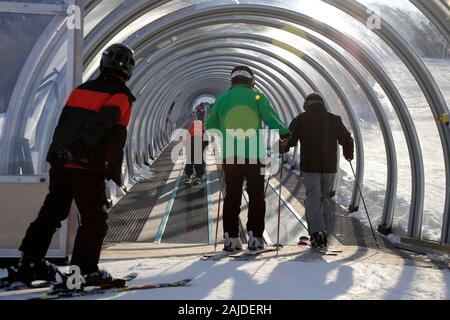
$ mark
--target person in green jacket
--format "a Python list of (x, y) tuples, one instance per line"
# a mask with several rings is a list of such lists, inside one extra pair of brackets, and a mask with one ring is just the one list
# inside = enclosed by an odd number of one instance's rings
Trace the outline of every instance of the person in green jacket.
[(246, 66), (239, 66), (233, 69), (231, 76), (231, 88), (221, 96), (216, 99), (205, 125), (207, 131), (213, 129), (220, 130), (222, 138), (222, 147), (223, 169), (225, 177), (226, 190), (223, 208), (223, 227), (225, 242), (224, 251), (237, 251), (242, 249), (242, 245), (239, 239), (239, 218), (242, 194), (243, 180), (247, 180), (247, 191), (249, 195), (249, 200), (247, 230), (249, 234), (248, 249), (253, 250), (263, 249), (265, 243), (263, 237), (265, 226), (265, 214), (266, 208), (264, 190), (264, 173), (263, 166), (266, 155), (266, 148), (261, 130), (263, 121), (271, 129), (278, 131), (281, 138), (287, 141), (289, 131), (269, 102), (268, 98), (262, 93), (254, 89), (255, 77), (251, 69)]

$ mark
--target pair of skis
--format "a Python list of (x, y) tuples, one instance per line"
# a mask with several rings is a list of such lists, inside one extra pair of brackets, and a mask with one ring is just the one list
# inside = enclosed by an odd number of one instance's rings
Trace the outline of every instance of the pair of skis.
[(246, 258), (259, 255), (263, 253), (276, 251), (278, 249), (274, 246), (270, 246), (263, 249), (255, 250), (249, 250), (229, 251), (223, 251), (207, 253), (203, 255), (203, 260), (219, 260), (223, 258), (234, 258), (238, 259), (241, 258)]
[(51, 281), (35, 281), (28, 285), (22, 282), (18, 282), (7, 284), (5, 279), (0, 279), (0, 291), (14, 291), (21, 295), (25, 295), (37, 293), (43, 289), (48, 288), (49, 290), (43, 294), (29, 299), (30, 300), (53, 300), (78, 297), (83, 297), (108, 293), (114, 293), (139, 290), (144, 290), (160, 288), (179, 287), (188, 285), (192, 279), (184, 279), (179, 281), (156, 283), (150, 283), (142, 285), (132, 286), (127, 286), (128, 282), (136, 278), (139, 274), (135, 273), (131, 273), (122, 278), (117, 278), (110, 284), (103, 286), (96, 286), (86, 287), (78, 290), (76, 289), (59, 288), (55, 282)]
[[(29, 300), (54, 300), (68, 298), (84, 297), (104, 294), (109, 293), (117, 293), (130, 291), (145, 290), (161, 288), (179, 287), (186, 286), (193, 280), (191, 279), (182, 279), (184, 280), (170, 282), (156, 283), (150, 283), (142, 285), (131, 286), (117, 287), (107, 288), (101, 287), (87, 287), (80, 290), (58, 290), (54, 292), (51, 291), (41, 296), (35, 297)], [(127, 282), (135, 278), (128, 277)]]

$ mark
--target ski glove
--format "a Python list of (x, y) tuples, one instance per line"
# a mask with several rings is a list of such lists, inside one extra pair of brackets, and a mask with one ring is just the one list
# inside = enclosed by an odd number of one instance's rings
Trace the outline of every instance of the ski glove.
[(64, 165), (74, 160), (71, 151), (65, 148), (62, 149), (57, 151), (56, 153), (58, 161), (59, 164)]
[(344, 152), (344, 156), (347, 161), (352, 161), (354, 158), (353, 152)]
[(71, 144), (70, 149), (72, 156), (73, 154), (73, 159), (78, 160), (78, 161), (87, 163), (87, 160), (86, 160), (89, 147), (89, 146), (82, 142), (81, 139), (80, 139), (75, 142)]
[(289, 152), (290, 146), (289, 148), (289, 143), (293, 133), (289, 132), (287, 134), (280, 136), (279, 145), (279, 149), (280, 153), (285, 153)]

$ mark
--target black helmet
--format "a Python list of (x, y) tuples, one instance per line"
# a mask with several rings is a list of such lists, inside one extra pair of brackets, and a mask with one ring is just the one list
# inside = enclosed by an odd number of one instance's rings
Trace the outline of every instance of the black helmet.
[(305, 112), (310, 106), (317, 104), (324, 106), (325, 104), (325, 103), (322, 97), (319, 93), (310, 93), (306, 98), (304, 104), (304, 108)]
[(125, 80), (129, 80), (133, 72), (135, 65), (134, 51), (125, 45), (121, 44), (114, 44), (110, 46), (103, 52), (101, 60), (100, 67), (101, 72), (110, 72), (116, 74), (125, 78)]

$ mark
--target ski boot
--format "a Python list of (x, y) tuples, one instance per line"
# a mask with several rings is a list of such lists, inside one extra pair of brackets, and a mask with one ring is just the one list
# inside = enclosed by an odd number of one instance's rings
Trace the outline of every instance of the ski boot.
[[(17, 290), (32, 287), (48, 286), (62, 280), (61, 279), (62, 273), (58, 270), (57, 266), (43, 259), (34, 259), (29, 256), (24, 255), (16, 266), (7, 268), (8, 275), (0, 280), (0, 288), (8, 290)], [(32, 283), (38, 281), (43, 282), (39, 285), (33, 286)]]
[(182, 180), (184, 185), (191, 185), (193, 181), (192, 178), (192, 176), (183, 175), (183, 176)]
[(301, 236), (299, 239), (298, 245), (303, 246), (310, 246), (310, 238), (306, 236)]
[(325, 232), (319, 232), (318, 237), (318, 249), (320, 252), (324, 252), (326, 253), (328, 249), (327, 233)]
[(316, 232), (311, 235), (310, 241), (311, 245), (311, 249), (324, 253), (327, 251), (328, 247), (327, 236), (326, 232), (320, 231), (321, 232)]
[(315, 250), (317, 249), (319, 244), (318, 243), (318, 232), (314, 232), (316, 233), (312, 233), (310, 237), (310, 243), (311, 249)]
[(95, 287), (101, 287), (102, 289), (117, 288), (122, 288), (126, 286), (126, 279), (117, 279), (112, 277), (106, 270), (100, 270), (95, 272), (88, 274), (84, 276), (84, 282), (83, 286), (86, 287), (94, 286)]
[(251, 251), (263, 250), (265, 247), (265, 242), (263, 238), (255, 237), (254, 236), (252, 231), (249, 231), (248, 249)]
[(202, 184), (203, 180), (203, 176), (195, 176), (193, 180), (192, 179), (192, 184), (194, 185), (198, 185)]
[(122, 278), (113, 278), (108, 272), (103, 270), (98, 270), (100, 271), (93, 272), (83, 276), (81, 276), (80, 280), (79, 287), (74, 286), (73, 279), (69, 279), (67, 276), (65, 281), (56, 284), (52, 286), (48, 294), (50, 296), (68, 297), (73, 294), (94, 292), (96, 290), (106, 290), (114, 288), (122, 288), (126, 287), (128, 281), (135, 279), (138, 273), (132, 273)]
[(243, 250), (242, 249), (242, 244), (239, 238), (235, 237), (230, 238), (228, 232), (225, 232), (224, 237), (225, 241), (224, 242), (224, 246), (223, 251), (234, 252)]

